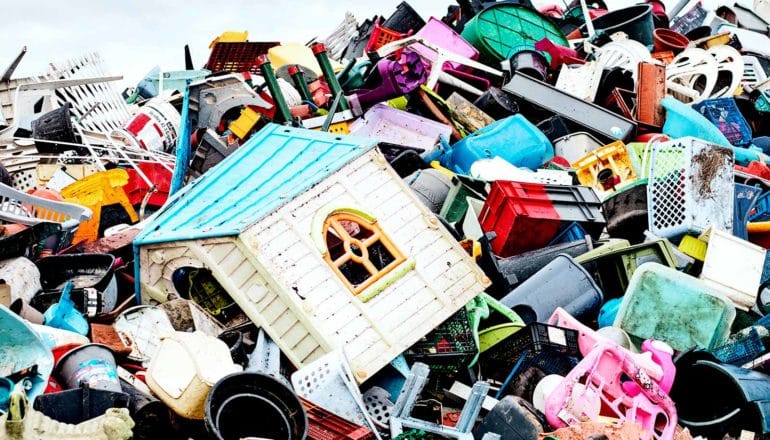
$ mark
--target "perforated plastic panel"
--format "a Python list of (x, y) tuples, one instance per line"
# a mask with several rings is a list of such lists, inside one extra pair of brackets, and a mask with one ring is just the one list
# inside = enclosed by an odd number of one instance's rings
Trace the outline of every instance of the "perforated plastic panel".
[(389, 424), (389, 420), (394, 404), (389, 400), (390, 394), (382, 388), (375, 386), (366, 391), (363, 396), (367, 411), (377, 426), (383, 429), (387, 429)]
[(733, 219), (733, 178), (734, 160), (732, 152), (728, 149), (704, 142), (695, 138), (688, 137), (673, 141), (653, 145), (650, 163), (649, 178), (647, 189), (648, 199), (648, 215), (650, 232), (660, 237), (671, 238), (685, 233), (689, 231), (699, 233), (711, 224), (720, 230), (731, 232)]
[(292, 374), (291, 381), (296, 393), (300, 396), (326, 409), (351, 422), (369, 427), (376, 434), (376, 428), (367, 411), (362, 397), (351, 372), (346, 358), (341, 350), (336, 350), (325, 355)]

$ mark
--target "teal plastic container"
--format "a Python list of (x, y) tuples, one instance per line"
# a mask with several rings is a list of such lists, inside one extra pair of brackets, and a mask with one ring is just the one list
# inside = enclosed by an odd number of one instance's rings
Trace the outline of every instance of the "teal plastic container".
[[(545, 38), (550, 39), (553, 43), (564, 46), (570, 46), (563, 32), (547, 17), (530, 8), (521, 5), (511, 4), (496, 4), (485, 9), (467, 22), (462, 33), (463, 37), (479, 51), (482, 60), (495, 65), (501, 61), (509, 58), (522, 50), (535, 50), (534, 43)], [(542, 52), (546, 57), (550, 62), (550, 55)]]
[(710, 350), (724, 344), (728, 338), (731, 325), (736, 315), (735, 309), (730, 300), (709, 285), (698, 279), (671, 268), (655, 263), (647, 263), (638, 267), (630, 282), (613, 325), (626, 331), (636, 345), (646, 339), (652, 338), (666, 342), (675, 350), (686, 351), (695, 348)]
[(437, 160), (445, 167), (457, 173), (467, 175), (472, 164), (478, 160), (499, 157), (515, 166), (527, 168), (534, 170), (554, 156), (554, 150), (550, 141), (540, 130), (521, 115), (515, 115), (495, 122), (473, 133), (450, 146), (442, 142), (438, 148), (425, 157), (426, 161)]

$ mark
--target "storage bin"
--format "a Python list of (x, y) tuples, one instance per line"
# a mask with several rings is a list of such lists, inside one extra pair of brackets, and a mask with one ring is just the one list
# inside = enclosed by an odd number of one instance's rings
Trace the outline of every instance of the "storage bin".
[(752, 186), (735, 183), (734, 210), (733, 235), (744, 240), (748, 240), (747, 224), (753, 208), (757, 202), (762, 190), (759, 186)]
[(693, 104), (693, 109), (697, 110), (717, 127), (722, 132), (732, 145), (739, 146), (746, 146), (752, 142), (752, 132), (748, 123), (740, 111), (736, 103), (734, 98), (730, 97), (725, 98), (709, 99)]
[(543, 322), (549, 318), (558, 307), (561, 307), (579, 320), (590, 321), (596, 317), (603, 300), (602, 292), (589, 273), (568, 255), (559, 254), (549, 263), (522, 283), (500, 300), (503, 305), (512, 309), (526, 323)]
[[(432, 16), (423, 27), (416, 31), (415, 37), (420, 37), (438, 47), (442, 48), (469, 59), (476, 60), (479, 56), (479, 51), (449, 26), (442, 21)], [(428, 60), (432, 62), (436, 60), (437, 56), (435, 52), (421, 44), (415, 44), (409, 48)], [(459, 63), (450, 61), (443, 64), (444, 69), (461, 70), (469, 70), (469, 68)]]
[(479, 220), (483, 230), (487, 232), (493, 231), (498, 235), (492, 242), (493, 251), (500, 257), (506, 257), (545, 246), (556, 236), (563, 222), (578, 222), (594, 239), (598, 239), (606, 223), (600, 209), (600, 203), (596, 194), (591, 188), (578, 186), (561, 186), (503, 181), (492, 182), (490, 193), (479, 216)]
[(307, 437), (310, 440), (376, 440), (375, 434), (369, 429), (360, 425), (354, 424), (323, 408), (314, 404), (307, 399), (301, 398), (300, 399), (308, 418)]
[(708, 240), (708, 244), (702, 272), (699, 278), (721, 290), (739, 309), (747, 310), (755, 305), (765, 262), (766, 250), (758, 246), (717, 229), (711, 229)]
[(575, 132), (559, 137), (553, 141), (554, 151), (555, 156), (564, 157), (570, 164), (575, 162), (589, 153), (601, 147), (603, 144), (592, 135), (586, 132)]
[(649, 231), (657, 236), (668, 238), (680, 236), (688, 232), (700, 233), (711, 225), (718, 229), (730, 232), (733, 227), (734, 194), (733, 185), (734, 163), (733, 154), (731, 150), (690, 137), (652, 145), (652, 152), (650, 162), (650, 175), (647, 186)]
[(373, 138), (383, 142), (422, 149), (428, 151), (434, 148), (440, 137), (448, 139), (451, 134), (451, 127), (441, 123), (404, 111), (395, 109), (383, 103), (375, 105), (365, 113), (363, 117), (351, 123), (350, 128), (350, 134), (354, 136)]
[(613, 237), (626, 239), (633, 243), (641, 243), (644, 239), (644, 231), (648, 229), (647, 188), (647, 179), (639, 179), (629, 185), (609, 195), (603, 200), (602, 207), (607, 223), (607, 232)]
[(613, 325), (626, 331), (635, 343), (651, 338), (662, 340), (678, 351), (687, 351), (694, 348), (698, 348), (710, 350), (723, 344), (727, 339), (736, 313), (731, 301), (718, 290), (703, 281), (656, 263), (649, 263), (641, 266), (634, 272)]
[(410, 35), (411, 31), (407, 31), (405, 34), (388, 28), (383, 25), (380, 25), (379, 18), (375, 22), (372, 31), (365, 49), (366, 54), (377, 50), (383, 46), (394, 41), (400, 40)]
[(422, 338), (414, 345), (403, 353), (409, 363), (420, 362), (427, 364), (432, 371), (448, 373), (453, 373), (467, 367), (478, 352), (478, 350), (470, 323), (467, 308), (462, 308), (434, 330)]

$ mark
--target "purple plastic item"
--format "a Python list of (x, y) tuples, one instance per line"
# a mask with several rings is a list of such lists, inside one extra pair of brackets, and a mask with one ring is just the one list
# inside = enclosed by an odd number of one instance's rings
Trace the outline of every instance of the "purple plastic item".
[[(431, 17), (427, 24), (414, 35), (423, 38), (427, 41), (439, 47), (473, 60), (477, 60), (479, 55), (478, 50), (464, 39), (464, 38), (441, 20)], [(434, 51), (420, 44), (415, 44), (411, 48), (423, 57), (431, 61), (435, 61), (437, 56)], [(444, 64), (444, 70), (448, 69), (466, 71), (472, 70), (471, 68), (451, 61)]]
[(428, 74), (417, 53), (404, 49), (397, 60), (386, 58), (380, 60), (376, 66), (381, 82), (379, 86), (373, 89), (359, 89), (347, 99), (357, 101), (362, 108), (367, 108), (381, 102), (407, 94), (415, 90), (427, 80)]
[(378, 103), (365, 113), (363, 117), (352, 123), (350, 127), (350, 136), (373, 138), (383, 142), (422, 149), (428, 151), (433, 149), (440, 136), (449, 139), (452, 129), (447, 125), (403, 111), (395, 109), (383, 103)]

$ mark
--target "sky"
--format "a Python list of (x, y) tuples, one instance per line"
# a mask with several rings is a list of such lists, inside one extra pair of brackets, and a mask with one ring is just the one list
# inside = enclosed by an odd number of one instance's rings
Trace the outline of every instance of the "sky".
[[(249, 41), (305, 42), (316, 36), (324, 38), (343, 20), (346, 11), (352, 12), (360, 22), (377, 14), (388, 17), (402, 0), (221, 0), (65, 0), (14, 0), (12, 5), (4, 4), (3, 11), (7, 16), (0, 32), (0, 68), (3, 72), (24, 45), (28, 50), (14, 77), (45, 73), (50, 62), (58, 62), (94, 51), (100, 52), (111, 74), (123, 74), (125, 79), (120, 86), (135, 85), (156, 64), (164, 70), (184, 70), (184, 44), (190, 45), (195, 67), (202, 67), (209, 56), (209, 43), (224, 31), (249, 31)], [(452, 0), (411, 0), (412, 6), (426, 19), (432, 15), (442, 17)]]

